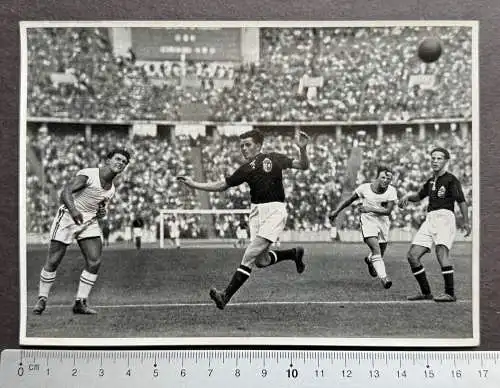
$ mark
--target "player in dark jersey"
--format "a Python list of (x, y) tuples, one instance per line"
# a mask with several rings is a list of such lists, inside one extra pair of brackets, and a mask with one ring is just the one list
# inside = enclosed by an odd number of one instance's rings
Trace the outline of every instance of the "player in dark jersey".
[[(407, 256), (412, 272), (418, 282), (421, 289), (421, 294), (409, 297), (409, 300), (434, 300), (438, 302), (452, 302), (456, 301), (454, 289), (454, 271), (449, 255), (456, 232), (456, 223), (453, 205), (457, 202), (463, 216), (464, 222), (465, 236), (470, 235), (471, 229), (468, 218), (468, 211), (461, 185), (458, 179), (446, 170), (446, 165), (450, 158), (450, 154), (446, 149), (439, 147), (431, 150), (433, 177), (427, 180), (419, 192), (407, 194), (399, 202), (400, 207), (406, 206), (408, 202), (417, 202), (428, 196), (429, 200), (426, 218), (414, 238)], [(424, 267), (421, 263), (421, 257), (429, 251), (435, 244), (435, 252), (441, 268), (445, 286), (445, 293), (434, 298), (427, 280)]]
[(135, 241), (135, 246), (137, 250), (141, 249), (142, 238), (142, 234), (144, 226), (144, 221), (140, 214), (132, 220), (132, 234)]
[(269, 249), (272, 243), (276, 241), (285, 226), (287, 215), (282, 177), (282, 170), (291, 168), (306, 170), (309, 166), (306, 149), (310, 137), (303, 132), (296, 131), (296, 140), (299, 150), (299, 159), (292, 159), (280, 153), (273, 152), (265, 153), (261, 151), (264, 138), (262, 133), (256, 129), (240, 135), (240, 147), (243, 157), (248, 161), (239, 167), (233, 174), (218, 182), (195, 182), (190, 178), (181, 176), (177, 179), (190, 187), (199, 190), (220, 192), (246, 182), (250, 186), (251, 206), (249, 218), (250, 234), (251, 241), (243, 256), (242, 261), (225, 290), (221, 292), (214, 288), (211, 289), (209, 295), (219, 309), (223, 309), (230, 299), (249, 277), (254, 265), (259, 268), (266, 267), (285, 260), (290, 260), (295, 262), (297, 272), (302, 273), (306, 267), (303, 261), (304, 248), (299, 246), (292, 249), (277, 251)]

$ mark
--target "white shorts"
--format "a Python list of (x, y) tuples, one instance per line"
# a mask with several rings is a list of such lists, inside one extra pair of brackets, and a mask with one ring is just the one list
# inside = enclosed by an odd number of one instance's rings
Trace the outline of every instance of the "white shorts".
[(439, 209), (428, 213), (425, 220), (414, 237), (412, 244), (422, 246), (431, 249), (433, 245), (443, 245), (450, 249), (451, 249), (456, 233), (456, 222), (454, 213), (446, 209)]
[(257, 235), (272, 242), (275, 242), (285, 227), (287, 216), (286, 205), (282, 202), (268, 202), (270, 203), (256, 204), (252, 204), (251, 206), (249, 218), (250, 234), (252, 241)]
[(380, 243), (386, 243), (389, 239), (390, 221), (388, 217), (379, 217), (364, 213), (360, 216), (361, 226), (361, 231), (364, 239), (371, 237), (377, 237)]
[(142, 228), (133, 228), (133, 234), (134, 238), (137, 237), (142, 237)]
[(178, 231), (174, 231), (169, 233), (171, 239), (179, 238), (180, 236), (180, 232)]
[[(82, 226), (75, 223), (68, 211), (60, 209), (57, 214), (57, 215), (53, 221), (50, 232), (50, 240), (55, 240), (67, 245), (71, 244), (75, 238), (74, 233), (82, 229)], [(79, 240), (87, 238), (100, 237), (102, 241), (102, 233), (97, 220), (96, 219), (85, 228), (75, 239)], [(84, 222), (92, 218), (92, 215), (84, 215)]]
[(237, 238), (240, 239), (247, 239), (248, 237), (247, 231), (245, 230), (237, 230), (236, 233)]

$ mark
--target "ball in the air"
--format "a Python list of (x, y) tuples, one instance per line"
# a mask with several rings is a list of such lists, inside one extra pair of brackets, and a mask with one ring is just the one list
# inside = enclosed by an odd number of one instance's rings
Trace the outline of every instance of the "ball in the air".
[(423, 62), (430, 63), (438, 60), (442, 53), (442, 45), (439, 39), (432, 37), (430, 37), (425, 39), (419, 44), (418, 49), (418, 56)]

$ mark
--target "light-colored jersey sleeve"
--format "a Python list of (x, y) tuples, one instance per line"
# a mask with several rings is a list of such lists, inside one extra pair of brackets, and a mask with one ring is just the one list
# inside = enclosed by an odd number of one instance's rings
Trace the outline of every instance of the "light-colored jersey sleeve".
[(397, 191), (395, 187), (391, 186), (389, 186), (390, 191), (388, 200), (391, 201), (397, 201), (398, 199)]
[(356, 188), (354, 192), (357, 194), (360, 199), (361, 199), (365, 198), (366, 194), (365, 196), (366, 188), (366, 184), (362, 184)]
[(87, 186), (89, 186), (93, 183), (94, 183), (95, 178), (95, 174), (93, 173), (93, 169), (89, 168), (85, 168), (78, 171), (76, 175), (78, 176), (79, 175), (85, 176), (88, 178), (87, 182)]

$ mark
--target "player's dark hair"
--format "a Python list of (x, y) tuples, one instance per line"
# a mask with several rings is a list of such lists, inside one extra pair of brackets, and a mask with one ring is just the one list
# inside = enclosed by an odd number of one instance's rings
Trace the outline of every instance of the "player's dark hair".
[(448, 160), (450, 159), (450, 155), (448, 150), (442, 147), (435, 147), (430, 153), (431, 156), (434, 152), (439, 152), (443, 153), (444, 156), (446, 160)]
[(256, 129), (249, 131), (245, 132), (239, 136), (240, 139), (253, 138), (251, 139), (255, 142), (253, 143), (261, 144), (262, 145), (264, 140), (264, 136), (261, 131), (260, 131)]
[(107, 159), (111, 159), (115, 154), (120, 154), (126, 157), (127, 159), (127, 164), (129, 163), (131, 156), (130, 152), (123, 148), (118, 148), (114, 149), (109, 152), (108, 153), (106, 157)]
[(377, 167), (377, 173), (376, 177), (378, 178), (380, 175), (380, 173), (385, 172), (392, 174), (393, 174), (393, 172), (391, 168), (387, 166), (386, 166), (381, 165)]

